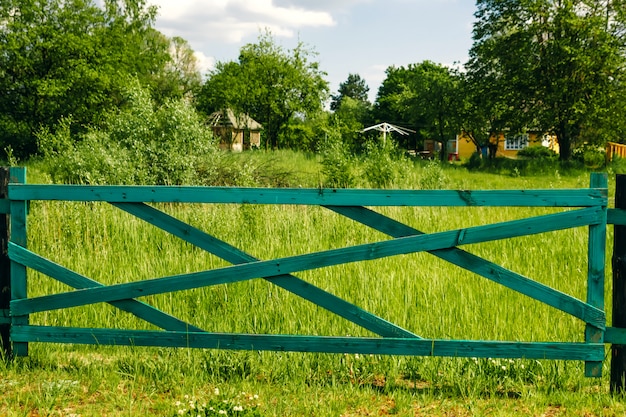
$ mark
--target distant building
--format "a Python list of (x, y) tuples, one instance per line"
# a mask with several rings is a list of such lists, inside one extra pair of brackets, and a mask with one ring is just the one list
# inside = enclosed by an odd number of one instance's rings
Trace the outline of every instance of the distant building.
[(219, 145), (221, 149), (239, 152), (253, 148), (259, 148), (261, 144), (260, 137), (260, 133), (262, 129), (262, 125), (246, 114), (235, 114), (231, 108), (211, 114), (209, 122), (215, 136), (219, 139)]
[[(533, 146), (545, 146), (559, 154), (559, 147), (555, 135), (541, 134), (534, 132), (520, 133), (515, 134), (505, 133), (494, 135), (490, 138), (490, 144), (497, 147), (496, 156), (501, 156), (513, 158), (516, 157), (519, 150)], [(448, 154), (451, 155), (456, 159), (469, 159), (471, 155), (477, 152), (476, 146), (469, 137), (464, 134), (459, 134), (454, 140), (448, 141)]]

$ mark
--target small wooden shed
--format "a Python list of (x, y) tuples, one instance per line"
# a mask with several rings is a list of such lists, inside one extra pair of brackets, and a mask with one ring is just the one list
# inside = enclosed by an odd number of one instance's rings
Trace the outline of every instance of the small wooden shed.
[(209, 123), (215, 136), (219, 138), (219, 144), (220, 148), (237, 152), (260, 147), (260, 133), (262, 129), (262, 125), (246, 114), (237, 114), (231, 109), (227, 109), (213, 113), (210, 117)]

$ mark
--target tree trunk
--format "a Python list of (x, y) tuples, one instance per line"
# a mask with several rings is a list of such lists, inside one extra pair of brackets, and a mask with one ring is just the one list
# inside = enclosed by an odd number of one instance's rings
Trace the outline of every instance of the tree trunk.
[(572, 155), (571, 142), (571, 136), (565, 131), (566, 130), (562, 128), (560, 132), (556, 132), (557, 140), (559, 147), (559, 159), (562, 161), (569, 161)]

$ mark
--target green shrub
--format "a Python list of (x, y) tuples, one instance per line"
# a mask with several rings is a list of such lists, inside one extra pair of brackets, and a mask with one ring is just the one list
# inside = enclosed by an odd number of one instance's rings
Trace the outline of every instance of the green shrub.
[(157, 107), (147, 92), (136, 82), (129, 82), (124, 95), (125, 105), (122, 110), (106, 115), (102, 127), (93, 127), (79, 137), (71, 135), (71, 119), (61, 120), (55, 132), (44, 130), (37, 135), (40, 153), (45, 159), (48, 172), (55, 182), (99, 184), (167, 184), (176, 185), (197, 183), (201, 165), (217, 157), (217, 149), (209, 129), (203, 125), (194, 108), (186, 100), (168, 101)]
[(479, 169), (483, 164), (483, 158), (481, 154), (477, 152), (474, 152), (470, 157), (468, 161), (465, 165), (467, 169), (472, 170)]
[(543, 159), (554, 160), (558, 159), (558, 154), (554, 151), (544, 146), (530, 146), (525, 148), (518, 151), (518, 157), (529, 159)]
[(324, 177), (323, 187), (328, 187), (347, 188), (354, 187), (356, 183), (356, 179), (352, 172), (353, 159), (348, 149), (342, 141), (339, 133), (335, 131), (329, 131), (326, 138), (321, 144), (319, 150), (323, 158), (321, 162), (322, 166), (322, 173)]
[(572, 153), (574, 160), (578, 161), (583, 163), (585, 167), (593, 169), (599, 168), (605, 165), (606, 158), (606, 154), (603, 148), (591, 145), (586, 144), (582, 146), (575, 149)]
[(429, 160), (422, 169), (418, 181), (417, 188), (420, 189), (432, 190), (437, 189), (447, 189), (449, 181), (440, 162), (436, 160)]
[(366, 145), (366, 155), (363, 168), (364, 175), (370, 186), (376, 188), (382, 188), (390, 186), (394, 181), (396, 174), (396, 161), (402, 157), (398, 154), (397, 149), (393, 142), (390, 140), (385, 142), (373, 141), (369, 141)]

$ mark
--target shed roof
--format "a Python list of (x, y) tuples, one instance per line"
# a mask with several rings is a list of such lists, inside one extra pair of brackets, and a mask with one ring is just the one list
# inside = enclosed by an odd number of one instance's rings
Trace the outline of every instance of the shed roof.
[(262, 125), (253, 119), (248, 114), (242, 113), (236, 115), (232, 109), (224, 109), (226, 110), (214, 112), (209, 118), (209, 122), (211, 126), (221, 126), (232, 127), (241, 130), (245, 129), (256, 130), (262, 130)]

